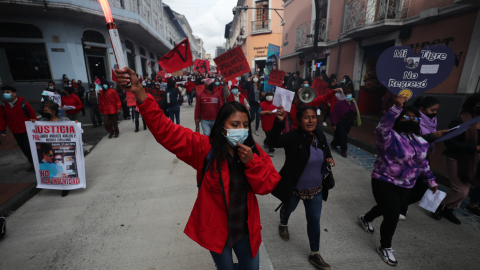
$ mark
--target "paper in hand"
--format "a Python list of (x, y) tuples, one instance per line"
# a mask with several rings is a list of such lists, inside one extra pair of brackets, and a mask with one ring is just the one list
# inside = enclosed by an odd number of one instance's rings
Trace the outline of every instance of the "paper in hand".
[(271, 111), (273, 112), (271, 113), (276, 113), (277, 111), (277, 109), (275, 109)]
[(75, 108), (72, 106), (65, 106), (60, 109), (67, 111), (65, 110), (71, 110)]
[(278, 107), (283, 106), (285, 111), (290, 112), (295, 93), (293, 92), (280, 87), (276, 87), (275, 95), (274, 96), (273, 105), (277, 106)]
[(439, 190), (434, 194), (433, 193), (429, 188), (425, 193), (419, 204), (419, 206), (431, 212), (435, 212), (438, 207), (442, 201), (446, 196), (446, 193)]

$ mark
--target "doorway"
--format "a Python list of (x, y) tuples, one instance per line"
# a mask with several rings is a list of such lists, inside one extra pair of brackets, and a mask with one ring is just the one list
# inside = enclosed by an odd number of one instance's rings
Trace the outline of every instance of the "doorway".
[(259, 75), (260, 76), (262, 76), (264, 73), (265, 66), (266, 64), (266, 60), (255, 60), (255, 73)]
[(90, 73), (92, 77), (92, 81), (94, 81), (94, 77), (96, 76), (100, 79), (102, 79), (102, 77), (107, 78), (105, 62), (105, 58), (100, 56), (87, 56), (88, 60), (88, 65)]

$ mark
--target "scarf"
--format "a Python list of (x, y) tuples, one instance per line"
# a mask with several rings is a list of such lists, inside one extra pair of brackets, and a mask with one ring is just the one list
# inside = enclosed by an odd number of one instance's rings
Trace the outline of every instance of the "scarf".
[[(463, 153), (459, 155), (458, 164), (458, 176), (463, 182), (467, 182), (478, 187), (480, 186), (480, 178), (478, 174), (480, 171), (480, 163), (476, 163), (477, 153)], [(478, 139), (478, 135), (476, 125), (472, 125), (469, 129), (464, 132), (464, 142), (467, 143), (477, 145)], [(464, 123), (469, 120), (472, 119), (472, 115), (469, 113), (462, 113), (460, 116)]]
[[(436, 130), (437, 124), (437, 118), (435, 117), (431, 119), (427, 116), (421, 112), (420, 113), (421, 119), (419, 124), (420, 124), (421, 133), (422, 135), (426, 135), (438, 131)], [(429, 150), (428, 154), (434, 153), (435, 151), (435, 143), (433, 143), (435, 142), (429, 143)]]

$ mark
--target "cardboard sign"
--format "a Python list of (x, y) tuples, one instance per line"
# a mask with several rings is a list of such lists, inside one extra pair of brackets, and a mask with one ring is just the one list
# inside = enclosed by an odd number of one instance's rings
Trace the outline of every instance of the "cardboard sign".
[(37, 188), (49, 189), (66, 190), (85, 188), (86, 184), (84, 154), (82, 143), (82, 132), (81, 123), (76, 124), (74, 121), (59, 121), (55, 122), (45, 121), (37, 121), (33, 124), (30, 120), (25, 122), (37, 180)]
[(194, 71), (196, 71), (200, 73), (200, 74), (209, 73), (209, 65), (210, 65), (208, 60), (206, 60), (196, 59), (195, 62), (194, 67)]
[(420, 94), (437, 86), (449, 76), (452, 70), (455, 59), (455, 54), (448, 46), (442, 45), (430, 45), (422, 48), (416, 55), (411, 47), (407, 46), (396, 46), (389, 48), (382, 53), (378, 60), (376, 69), (378, 80), (389, 90), (396, 95), (401, 94), (409, 98)]
[(173, 71), (172, 76), (183, 76), (184, 72), (183, 74), (183, 70), (179, 70), (179, 71), (174, 72)]
[(282, 86), (283, 84), (284, 78), (286, 73), (284, 71), (278, 70), (271, 70), (271, 72), (269, 76), (268, 84), (276, 86)]
[(126, 96), (127, 106), (136, 106), (136, 98), (134, 94), (130, 92), (126, 92)]
[(322, 80), (316, 77), (315, 76), (312, 85), (312, 87), (315, 91), (317, 97), (320, 96), (322, 96), (326, 94), (331, 91), (328, 87), (328, 84)]
[(277, 86), (276, 91), (274, 96), (273, 105), (274, 105), (278, 107), (283, 106), (285, 110), (285, 111), (290, 112), (295, 93), (293, 92)]
[(227, 81), (247, 73), (250, 71), (250, 68), (247, 60), (241, 48), (238, 46), (232, 49), (217, 57), (214, 60), (217, 66), (217, 70), (221, 72), (222, 76), (226, 78)]
[(449, 132), (435, 141), (437, 143), (442, 142), (446, 140), (450, 139), (457, 136), (461, 134), (470, 128), (470, 126), (471, 126), (479, 122), (480, 122), (480, 117), (476, 117), (463, 123), (460, 125), (449, 130)]
[(151, 94), (154, 98), (156, 102), (160, 101), (164, 96), (164, 91), (160, 89), (150, 88), (145, 88), (145, 90), (146, 92)]

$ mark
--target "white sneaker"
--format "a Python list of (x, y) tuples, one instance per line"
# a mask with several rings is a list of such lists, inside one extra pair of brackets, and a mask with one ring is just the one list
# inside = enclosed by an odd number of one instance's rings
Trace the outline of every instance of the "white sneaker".
[(274, 157), (274, 152), (269, 152), (269, 156), (272, 157)]
[(365, 232), (372, 234), (374, 231), (374, 230), (373, 226), (371, 222), (368, 222), (364, 221), (364, 215), (359, 215), (357, 218)]
[(406, 216), (401, 214), (399, 216), (399, 220), (404, 221), (406, 220)]
[(384, 248), (378, 247), (376, 250), (378, 254), (382, 257), (383, 261), (390, 265), (394, 266), (398, 265), (396, 264), (398, 263), (393, 254), (394, 250), (390, 248), (382, 249)]
[(323, 126), (327, 126), (327, 123), (325, 122), (323, 122)]
[(255, 135), (260, 136), (259, 132), (257, 131), (255, 131)]

